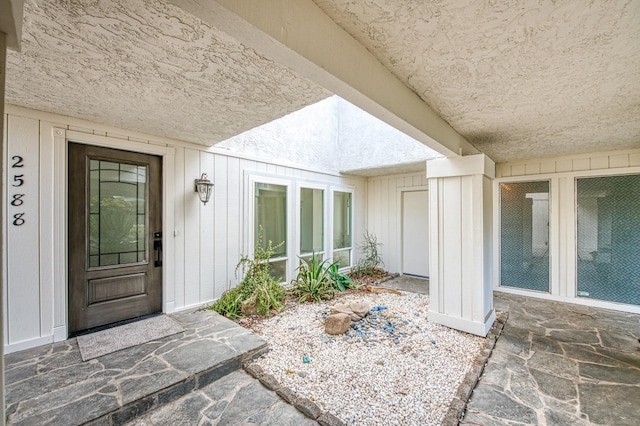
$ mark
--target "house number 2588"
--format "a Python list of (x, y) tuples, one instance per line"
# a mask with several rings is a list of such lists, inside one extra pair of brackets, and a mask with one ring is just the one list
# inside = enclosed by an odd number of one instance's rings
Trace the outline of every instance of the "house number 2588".
[[(15, 188), (19, 188), (23, 186), (25, 182), (24, 178), (24, 174), (20, 174), (20, 169), (24, 167), (24, 159), (20, 156), (16, 155), (11, 157), (12, 163), (11, 167), (14, 172), (11, 186)], [(26, 195), (18, 192), (11, 194), (11, 198), (9, 202), (12, 207), (21, 207), (24, 203), (23, 197)], [(17, 212), (13, 214), (13, 219), (12, 224), (15, 226), (20, 226), (25, 225), (24, 212)]]

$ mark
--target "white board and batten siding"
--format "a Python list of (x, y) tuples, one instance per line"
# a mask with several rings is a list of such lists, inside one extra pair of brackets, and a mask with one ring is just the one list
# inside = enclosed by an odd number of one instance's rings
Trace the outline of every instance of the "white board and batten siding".
[[(5, 354), (67, 338), (66, 203), (66, 154), (68, 141), (93, 144), (163, 156), (163, 311), (168, 313), (210, 304), (226, 290), (238, 284), (235, 269), (240, 257), (252, 248), (249, 240), (253, 219), (249, 220), (248, 176), (264, 176), (283, 180), (294, 189), (307, 184), (324, 186), (328, 197), (332, 190), (348, 190), (354, 193), (354, 245), (359, 243), (366, 217), (367, 181), (363, 178), (342, 176), (272, 164), (228, 154), (221, 150), (141, 134), (85, 121), (17, 107), (7, 106), (3, 133), (6, 158), (3, 193), (5, 198), (4, 283), (4, 318)], [(194, 180), (205, 172), (215, 184), (211, 200), (205, 207), (194, 192)], [(296, 191), (292, 191), (289, 211), (295, 213)], [(289, 259), (295, 259), (295, 237), (290, 244)], [(291, 261), (290, 272), (295, 268)]]
[(48, 175), (51, 167), (40, 168), (39, 121), (20, 117), (9, 120), (5, 117), (7, 135), (14, 135), (13, 143), (4, 145), (7, 162), (4, 167), (5, 197), (4, 209), (5, 225), (4, 233), (6, 240), (12, 244), (5, 243), (5, 265), (13, 265), (4, 269), (5, 294), (4, 309), (7, 317), (16, 319), (11, 322), (4, 320), (4, 334), (6, 339), (14, 339), (26, 335), (39, 334), (42, 328), (53, 328), (52, 288), (41, 289), (42, 279), (46, 273), (51, 273), (51, 265), (47, 258), (42, 258), (43, 253), (52, 240), (49, 234), (40, 241), (41, 214), (47, 215), (47, 211), (41, 211), (50, 200), (51, 193), (42, 194), (45, 198), (41, 200), (39, 188), (41, 178), (44, 185), (52, 181)]
[[(392, 273), (403, 273), (403, 196), (405, 192), (428, 191), (428, 183), (425, 172), (384, 176), (369, 178), (367, 186), (367, 230), (377, 237), (378, 242), (383, 245), (378, 248), (383, 260), (385, 269)], [(426, 252), (428, 249), (428, 241), (424, 241), (423, 246)], [(424, 211), (424, 217), (428, 221), (428, 212)], [(417, 246), (418, 242), (411, 242)]]

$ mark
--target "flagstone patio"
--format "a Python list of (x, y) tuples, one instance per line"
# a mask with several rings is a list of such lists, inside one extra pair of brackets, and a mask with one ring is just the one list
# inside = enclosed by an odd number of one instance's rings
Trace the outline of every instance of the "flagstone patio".
[(185, 329), (181, 333), (109, 354), (86, 362), (82, 361), (75, 338), (63, 342), (51, 344), (5, 356), (7, 423), (19, 425), (77, 425), (81, 424), (110, 425), (122, 424), (198, 389), (204, 388), (219, 379), (240, 369), (243, 361), (257, 355), (267, 347), (265, 341), (237, 324), (211, 311), (193, 311), (171, 315)]
[(531, 424), (536, 425), (639, 425), (640, 412), (640, 315), (500, 293), (494, 293), (496, 310), (509, 312), (509, 318), (467, 406), (467, 413), (461, 424), (490, 426)]

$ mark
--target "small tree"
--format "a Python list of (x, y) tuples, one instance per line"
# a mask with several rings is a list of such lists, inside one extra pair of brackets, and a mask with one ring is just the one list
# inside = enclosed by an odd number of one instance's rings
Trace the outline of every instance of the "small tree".
[(379, 268), (384, 265), (383, 261), (378, 249), (382, 246), (382, 243), (378, 243), (376, 235), (367, 231), (363, 234), (364, 241), (357, 246), (363, 255), (352, 269), (352, 273), (356, 275), (374, 275)]

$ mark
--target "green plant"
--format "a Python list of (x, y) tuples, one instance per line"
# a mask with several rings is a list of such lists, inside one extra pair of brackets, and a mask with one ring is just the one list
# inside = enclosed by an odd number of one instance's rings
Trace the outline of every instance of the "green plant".
[(270, 275), (270, 268), (269, 259), (273, 254), (284, 242), (274, 247), (270, 240), (266, 248), (262, 246), (262, 228), (260, 226), (255, 250), (253, 258), (242, 256), (236, 267), (236, 277), (240, 269), (244, 277), (238, 286), (223, 293), (221, 297), (210, 307), (220, 314), (234, 319), (242, 316), (242, 302), (254, 298), (256, 310), (259, 314), (268, 316), (272, 309), (279, 310), (283, 307), (284, 293), (282, 286)]
[(259, 315), (269, 316), (271, 310), (274, 309), (279, 312), (283, 307), (283, 301), (285, 296), (283, 288), (279, 283), (272, 279), (268, 281), (258, 284), (253, 294), (256, 299), (256, 309)]
[(317, 260), (314, 253), (308, 262), (304, 259), (300, 257), (300, 265), (298, 268), (298, 273), (296, 278), (293, 282), (294, 287), (293, 291), (299, 298), (299, 302), (315, 300), (319, 302), (323, 299), (333, 299), (335, 292), (332, 284), (333, 280), (329, 272), (328, 260), (320, 261)]
[(357, 246), (362, 251), (363, 256), (352, 269), (352, 273), (355, 275), (373, 275), (379, 267), (384, 265), (382, 258), (378, 250), (382, 245), (382, 243), (378, 243), (376, 235), (365, 230), (364, 237), (364, 241)]
[(350, 288), (357, 288), (357, 284), (350, 279), (348, 275), (339, 272), (339, 266), (337, 262), (335, 262), (329, 266), (328, 271), (331, 277), (333, 286), (339, 291), (343, 292)]

